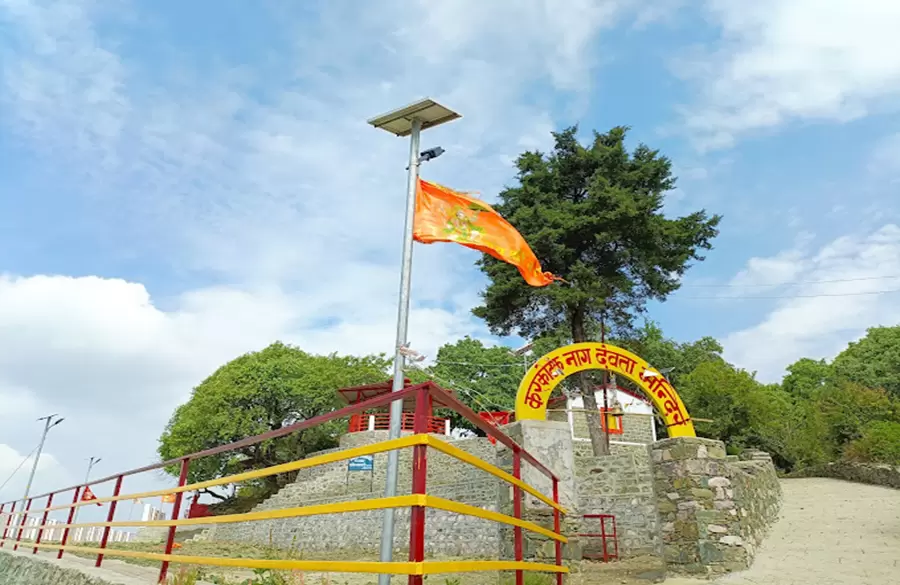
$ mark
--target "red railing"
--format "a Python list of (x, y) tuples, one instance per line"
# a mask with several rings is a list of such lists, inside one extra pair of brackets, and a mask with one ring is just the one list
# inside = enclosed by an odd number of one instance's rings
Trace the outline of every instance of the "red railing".
[[(24, 513), (16, 514), (18, 500), (0, 504), (0, 520), (4, 527), (0, 547), (14, 538), (14, 550), (21, 544), (23, 530), (38, 530), (32, 547), (35, 555), (39, 548), (57, 550), (57, 558), (61, 558), (65, 550), (97, 553), (95, 566), (100, 567), (105, 554), (129, 557), (150, 558), (161, 561), (159, 580), (164, 583), (172, 556), (176, 526), (192, 522), (206, 522), (216, 519), (179, 520), (184, 492), (273, 474), (306, 466), (304, 460), (209, 481), (188, 485), (187, 479), (191, 461), (220, 454), (288, 435), (333, 420), (342, 419), (387, 406), (395, 400), (415, 398), (412, 429), (416, 436), (407, 441), (414, 447), (412, 493), (416, 499), (411, 508), (409, 563), (393, 563), (400, 569), (378, 568), (379, 563), (346, 562), (347, 570), (359, 572), (380, 572), (409, 574), (409, 585), (423, 585), (423, 575), (442, 571), (515, 570), (517, 585), (522, 585), (524, 570), (553, 571), (557, 584), (562, 585), (562, 541), (566, 540), (560, 533), (559, 479), (548, 468), (494, 425), (484, 420), (454, 396), (431, 382), (415, 385), (272, 431), (167, 461), (160, 462), (74, 486), (30, 497), (25, 503)], [(481, 517), (513, 525), (515, 562), (489, 561), (441, 562), (436, 567), (425, 562), (425, 507), (432, 507)], [(425, 493), (428, 446), (480, 468), (513, 485), (515, 517), (505, 517), (501, 514), (430, 496)], [(513, 467), (511, 475), (447, 443), (429, 438), (430, 424), (429, 409), (435, 402), (458, 413), (487, 435), (512, 451)], [(555, 539), (555, 565), (523, 562), (523, 529), (535, 531), (547, 530), (522, 519), (521, 499), (524, 490), (545, 502), (553, 511), (553, 532), (545, 531)], [(130, 526), (169, 525), (164, 554), (106, 550), (112, 524)], [(114, 522), (117, 502), (125, 499), (147, 498), (174, 494), (170, 519), (156, 522)], [(180, 468), (178, 487), (141, 493), (121, 494), (123, 480), (131, 476), (172, 466)], [(67, 545), (71, 527), (104, 526), (99, 550)], [(110, 503), (106, 523), (73, 524), (76, 507), (99, 503)], [(58, 544), (41, 543), (49, 512), (68, 509), (68, 517)], [(552, 500), (521, 480), (521, 461), (526, 462), (552, 481)], [(114, 482), (112, 496), (81, 502), (79, 497), (85, 487)], [(321, 561), (290, 560), (280, 564), (294, 568), (317, 565)], [(272, 561), (241, 559), (244, 567), (271, 566)], [(40, 526), (26, 526), (29, 513), (43, 513)], [(53, 506), (54, 500), (66, 492), (72, 492), (71, 504)], [(322, 455), (322, 459), (342, 460), (352, 456), (339, 454)], [(374, 453), (396, 448), (373, 446), (354, 449), (366, 449)], [(45, 507), (32, 511), (32, 503), (46, 498)], [(222, 522), (245, 521), (234, 515), (227, 518), (221, 517)], [(216, 557), (204, 557), (204, 563), (215, 564)], [(376, 508), (392, 507), (386, 503)], [(228, 559), (230, 567), (235, 559)]]
[[(373, 430), (389, 430), (390, 422), (390, 413), (375, 413), (365, 414), (354, 414), (350, 419), (348, 427), (348, 432), (359, 432)], [(430, 416), (426, 416), (426, 428), (428, 433), (448, 435), (447, 425), (448, 419), (440, 417)], [(411, 412), (404, 412), (401, 421), (401, 430), (410, 432), (414, 430), (415, 422), (415, 413)]]
[[(584, 553), (582, 558), (597, 559), (602, 559), (603, 562), (607, 562), (612, 559), (618, 559), (618, 549), (616, 519), (614, 515), (606, 514), (587, 514), (583, 516), (586, 519), (599, 519), (600, 523), (600, 533), (580, 533), (578, 537), (591, 538), (597, 538), (601, 539), (602, 547), (602, 554), (598, 555), (589, 553)], [(610, 553), (608, 542), (610, 538), (612, 541), (613, 549)], [(610, 526), (606, 526), (609, 521)]]

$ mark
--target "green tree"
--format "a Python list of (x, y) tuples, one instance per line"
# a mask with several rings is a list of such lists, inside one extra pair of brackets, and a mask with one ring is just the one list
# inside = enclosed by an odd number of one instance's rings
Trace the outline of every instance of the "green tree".
[(900, 326), (892, 327), (876, 327), (868, 329), (866, 336), (856, 342), (853, 342), (833, 360), (833, 368), (837, 378), (872, 388), (884, 388), (896, 398), (900, 398)]
[(826, 426), (826, 438), (833, 456), (837, 456), (847, 444), (862, 437), (864, 429), (871, 423), (879, 421), (887, 421), (900, 422), (900, 401), (893, 400), (888, 392), (879, 388), (874, 389), (850, 382), (828, 385), (820, 391), (815, 400), (816, 407), (823, 415)]
[(821, 427), (819, 418), (794, 404), (790, 396), (778, 385), (765, 385), (756, 380), (752, 374), (737, 368), (721, 359), (703, 361), (690, 373), (682, 377), (678, 389), (693, 419), (699, 435), (724, 441), (732, 452), (748, 448), (757, 448), (769, 452), (776, 464), (783, 469), (790, 469), (799, 461), (814, 463), (821, 461), (823, 452), (820, 446)]
[(833, 368), (824, 360), (813, 360), (809, 358), (802, 358), (787, 367), (788, 374), (783, 378), (782, 385), (785, 391), (797, 399), (809, 399), (822, 389), (833, 378)]
[(724, 362), (722, 355), (723, 349), (720, 343), (711, 337), (704, 337), (696, 341), (681, 343), (665, 337), (660, 327), (652, 321), (647, 321), (643, 326), (626, 339), (613, 341), (639, 355), (655, 367), (664, 370), (668, 379), (677, 387), (681, 378), (690, 373), (702, 363), (713, 362)]
[[(453, 390), (460, 399), (476, 412), (485, 411), (514, 410), (517, 387), (524, 374), (523, 358), (514, 354), (510, 348), (503, 346), (486, 346), (479, 340), (467, 337), (451, 344), (445, 344), (438, 350), (435, 363), (428, 372), (438, 384)], [(456, 413), (452, 413), (451, 418), (455, 427), (472, 428), (474, 427)]]
[(680, 395), (692, 418), (708, 419), (712, 422), (701, 422), (695, 425), (699, 434), (705, 437), (716, 439), (735, 447), (745, 446), (745, 439), (754, 422), (759, 422), (759, 413), (753, 407), (759, 407), (760, 402), (751, 400), (751, 395), (761, 391), (762, 385), (749, 373), (723, 361), (704, 362), (690, 373), (682, 377), (678, 389)]
[(900, 422), (884, 421), (874, 421), (864, 427), (860, 438), (850, 443), (845, 450), (845, 456), (852, 461), (858, 461), (884, 463), (900, 467)]
[[(223, 365), (193, 390), (190, 400), (176, 409), (159, 440), (158, 453), (165, 461), (273, 430), (332, 411), (342, 406), (335, 390), (339, 388), (386, 380), (389, 361), (383, 356), (356, 357), (332, 355), (320, 356), (309, 354), (295, 347), (276, 342), (261, 351), (245, 354)], [(338, 436), (346, 430), (346, 425), (336, 421), (276, 439), (245, 447), (231, 452), (192, 461), (189, 476), (191, 482), (208, 480), (247, 470), (262, 468), (302, 458), (307, 453), (335, 446)], [(270, 476), (261, 483), (265, 493), (275, 490), (287, 477)], [(177, 476), (179, 470), (174, 466), (168, 472)], [(221, 499), (215, 492), (207, 492)]]
[[(647, 300), (663, 300), (680, 286), (680, 278), (693, 261), (703, 260), (700, 250), (710, 249), (720, 218), (700, 211), (670, 220), (662, 212), (665, 196), (675, 185), (669, 159), (642, 144), (629, 153), (625, 145), (627, 127), (617, 127), (604, 134), (594, 133), (591, 143), (585, 147), (576, 139), (577, 127), (554, 134), (555, 144), (552, 153), (526, 152), (517, 159), (519, 185), (502, 191), (496, 210), (522, 233), (546, 269), (564, 278), (568, 284), (536, 288), (527, 285), (514, 267), (486, 255), (477, 263), (491, 281), (483, 295), (484, 304), (473, 311), (496, 333), (507, 335), (514, 330), (525, 337), (536, 337), (567, 328), (574, 342), (587, 341), (602, 319), (615, 331), (630, 329), (634, 316), (644, 312)], [(590, 377), (582, 374), (579, 380), (594, 452), (600, 455), (607, 450), (600, 429), (599, 414)]]

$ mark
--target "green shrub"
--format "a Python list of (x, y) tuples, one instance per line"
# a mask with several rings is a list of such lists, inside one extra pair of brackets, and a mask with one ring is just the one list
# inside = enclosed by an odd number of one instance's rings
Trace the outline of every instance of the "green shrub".
[(846, 448), (844, 453), (846, 458), (855, 461), (883, 463), (900, 466), (900, 423), (888, 421), (877, 421), (869, 424), (863, 429), (861, 437), (851, 442)]

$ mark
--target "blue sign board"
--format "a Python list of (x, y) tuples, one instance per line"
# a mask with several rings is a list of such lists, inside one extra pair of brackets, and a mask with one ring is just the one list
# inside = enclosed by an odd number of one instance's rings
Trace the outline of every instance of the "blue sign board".
[(367, 455), (351, 458), (348, 462), (348, 471), (373, 471), (374, 465), (374, 455)]

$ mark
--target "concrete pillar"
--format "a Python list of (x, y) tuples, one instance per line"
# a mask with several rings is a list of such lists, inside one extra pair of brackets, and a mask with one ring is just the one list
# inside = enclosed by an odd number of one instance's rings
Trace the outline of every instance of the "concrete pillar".
[[(523, 420), (504, 427), (504, 431), (527, 451), (559, 477), (559, 487), (560, 503), (567, 509), (577, 508), (577, 499), (574, 481), (574, 456), (570, 429), (567, 421)], [(522, 465), (522, 479), (546, 495), (552, 496), (552, 482), (542, 473), (523, 460)], [(535, 497), (526, 494), (524, 505), (525, 510), (547, 509), (546, 505)]]

